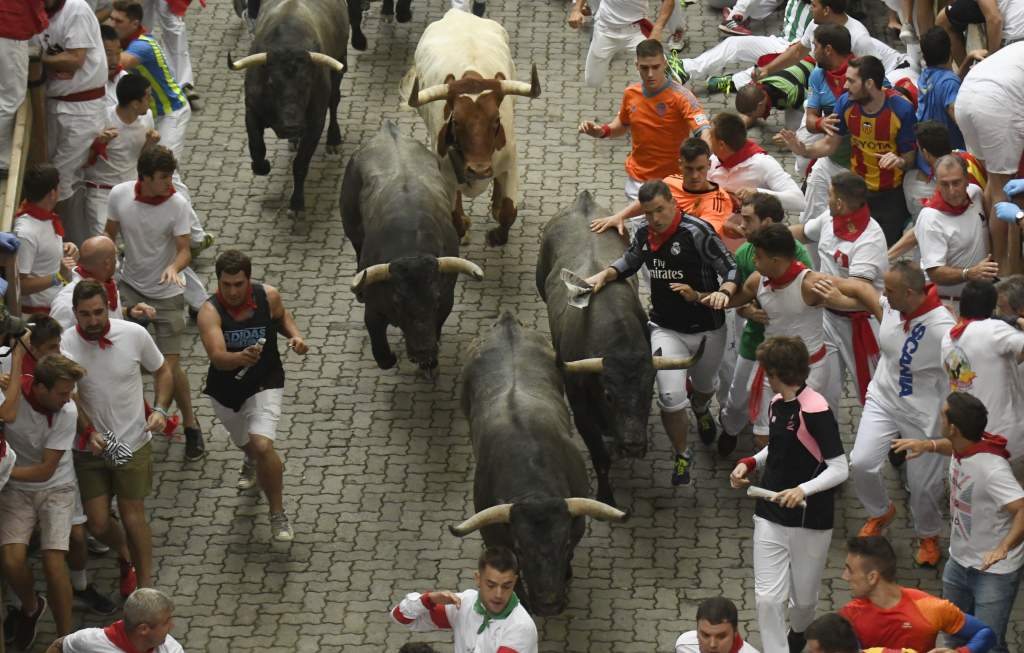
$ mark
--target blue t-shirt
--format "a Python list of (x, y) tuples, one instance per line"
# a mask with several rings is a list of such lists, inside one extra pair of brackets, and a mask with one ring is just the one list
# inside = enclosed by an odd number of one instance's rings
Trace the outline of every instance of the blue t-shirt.
[[(947, 108), (954, 104), (961, 85), (961, 78), (948, 68), (925, 67), (916, 82), (919, 89), (919, 94), (917, 114), (918, 121), (933, 120), (945, 125), (949, 131), (950, 144), (953, 149), (965, 149), (965, 141), (963, 135), (956, 122), (949, 116)], [(931, 175), (930, 168), (919, 153), (917, 157), (917, 167), (926, 174)]]
[[(825, 71), (820, 67), (815, 67), (809, 77), (809, 86), (806, 97), (806, 107), (818, 110), (821, 116), (830, 115), (834, 110), (836, 103), (836, 97), (827, 82)], [(837, 165), (848, 168), (850, 164), (850, 154), (849, 137), (844, 137), (836, 152), (829, 157)]]
[(156, 116), (160, 116), (171, 113), (185, 106), (187, 99), (171, 72), (170, 67), (159, 44), (150, 34), (144, 34), (132, 41), (125, 50), (141, 62), (134, 72), (139, 74), (150, 82), (151, 89), (151, 108)]

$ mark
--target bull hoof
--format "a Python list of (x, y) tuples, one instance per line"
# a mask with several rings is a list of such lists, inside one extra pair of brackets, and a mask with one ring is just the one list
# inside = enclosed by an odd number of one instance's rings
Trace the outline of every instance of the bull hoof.
[(305, 212), (303, 208), (296, 209), (290, 208), (287, 213), (289, 218), (293, 220), (302, 220), (305, 216)]
[(389, 14), (381, 13), (381, 24), (391, 24), (395, 21), (395, 17), (393, 14)]
[(398, 360), (397, 356), (393, 353), (388, 357), (383, 359), (377, 359), (376, 361), (379, 369), (386, 370), (391, 369), (397, 364)]
[(358, 51), (365, 51), (368, 45), (367, 40), (364, 34), (360, 32), (361, 33), (353, 33), (351, 39), (351, 44), (354, 49)]
[(260, 176), (264, 176), (268, 175), (271, 169), (271, 163), (265, 159), (260, 161), (253, 161), (251, 164), (251, 168), (254, 175)]
[(404, 11), (398, 10), (396, 14), (396, 21), (399, 23), (406, 23), (411, 21), (412, 17), (412, 12), (408, 10)]
[(487, 232), (486, 237), (487, 246), (496, 247), (504, 246), (508, 240), (508, 232), (500, 228), (493, 228)]

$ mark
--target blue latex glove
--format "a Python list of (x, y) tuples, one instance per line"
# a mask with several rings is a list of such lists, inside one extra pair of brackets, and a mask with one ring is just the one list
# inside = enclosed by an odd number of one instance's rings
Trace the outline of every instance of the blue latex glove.
[(1009, 202), (998, 202), (995, 206), (996, 217), (1001, 220), (1012, 224), (1016, 223), (1016, 216), (1021, 210), (1015, 203)]
[(0, 250), (7, 253), (15, 253), (20, 245), (18, 238), (11, 233), (5, 232), (0, 232)]
[(0, 277), (0, 297), (6, 294), (8, 287), (8, 283), (6, 279)]
[(1020, 194), (1024, 193), (1024, 178), (1011, 180), (1005, 184), (1004, 191), (1007, 196), (1013, 197)]

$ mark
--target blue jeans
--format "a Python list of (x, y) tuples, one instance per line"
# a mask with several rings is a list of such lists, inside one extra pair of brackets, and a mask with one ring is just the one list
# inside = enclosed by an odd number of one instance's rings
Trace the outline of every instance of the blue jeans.
[[(997, 644), (991, 653), (1007, 653), (1006, 631), (1009, 618), (1024, 568), (1005, 574), (989, 573), (962, 566), (950, 557), (947, 562), (943, 572), (943, 597), (952, 602), (964, 612), (972, 615), (993, 629), (997, 637)], [(965, 639), (953, 637), (954, 646), (966, 645)]]

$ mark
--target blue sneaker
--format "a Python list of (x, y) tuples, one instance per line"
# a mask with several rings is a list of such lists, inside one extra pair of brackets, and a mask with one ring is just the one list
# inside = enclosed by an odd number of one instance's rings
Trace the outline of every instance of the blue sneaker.
[(689, 485), (691, 481), (691, 476), (690, 471), (692, 452), (688, 449), (682, 453), (676, 456), (674, 469), (673, 470), (671, 480), (673, 486), (685, 485)]

